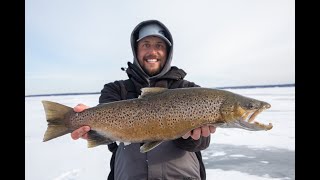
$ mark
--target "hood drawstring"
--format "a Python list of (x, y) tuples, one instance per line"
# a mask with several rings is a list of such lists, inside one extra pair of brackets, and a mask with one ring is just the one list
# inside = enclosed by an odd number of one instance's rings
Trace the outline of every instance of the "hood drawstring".
[(122, 71), (126, 71), (128, 69), (124, 67), (121, 67), (121, 68)]

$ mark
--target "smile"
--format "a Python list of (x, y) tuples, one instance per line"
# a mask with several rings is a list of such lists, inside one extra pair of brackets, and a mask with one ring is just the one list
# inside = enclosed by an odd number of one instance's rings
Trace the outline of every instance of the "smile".
[(150, 63), (154, 63), (159, 61), (156, 59), (147, 59), (146, 61)]

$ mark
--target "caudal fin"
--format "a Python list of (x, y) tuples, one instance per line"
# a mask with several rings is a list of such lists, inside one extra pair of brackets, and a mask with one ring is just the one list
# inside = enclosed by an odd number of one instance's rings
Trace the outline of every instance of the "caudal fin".
[(43, 142), (47, 141), (66, 134), (71, 132), (65, 125), (64, 118), (65, 114), (73, 110), (72, 108), (64, 105), (53, 102), (47, 101), (42, 101), (44, 108), (46, 116), (46, 119), (48, 123), (48, 126), (43, 139)]

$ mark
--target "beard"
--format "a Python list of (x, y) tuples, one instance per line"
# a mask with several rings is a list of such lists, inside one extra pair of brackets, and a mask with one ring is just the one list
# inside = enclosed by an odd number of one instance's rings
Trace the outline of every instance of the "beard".
[(148, 75), (150, 76), (154, 76), (160, 73), (162, 69), (162, 67), (160, 67), (156, 69), (148, 69), (144, 67), (142, 67), (143, 71)]

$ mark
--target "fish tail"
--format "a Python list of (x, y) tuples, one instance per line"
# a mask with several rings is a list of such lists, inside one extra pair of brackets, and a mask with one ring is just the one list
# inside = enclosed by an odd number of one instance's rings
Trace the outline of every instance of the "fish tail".
[(72, 108), (64, 105), (53, 102), (47, 101), (42, 101), (44, 108), (46, 116), (46, 119), (48, 123), (48, 126), (43, 139), (43, 142), (56, 138), (71, 132), (66, 126), (64, 120), (65, 115), (69, 112), (73, 110)]

